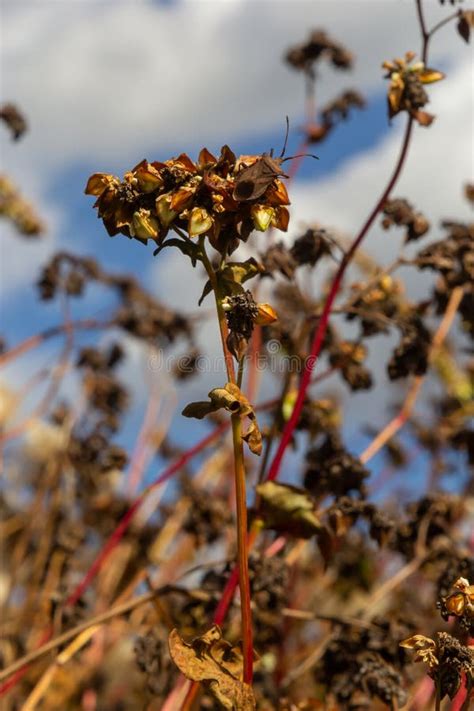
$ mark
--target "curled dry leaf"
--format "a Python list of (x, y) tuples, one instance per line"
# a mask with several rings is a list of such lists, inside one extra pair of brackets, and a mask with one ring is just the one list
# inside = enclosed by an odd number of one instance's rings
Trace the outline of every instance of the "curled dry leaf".
[(416, 652), (415, 662), (422, 661), (428, 665), (430, 669), (432, 669), (438, 666), (438, 660), (436, 656), (436, 643), (432, 639), (420, 634), (416, 634), (400, 642), (401, 647), (413, 650)]
[(185, 417), (201, 419), (207, 415), (221, 409), (225, 409), (233, 414), (238, 414), (248, 418), (250, 422), (249, 428), (243, 433), (242, 438), (248, 445), (251, 451), (255, 454), (260, 455), (262, 447), (262, 437), (258, 425), (253, 407), (237, 385), (229, 382), (222, 388), (216, 388), (209, 392), (209, 401), (200, 401), (191, 403), (184, 408), (182, 413)]
[(286, 532), (298, 537), (307, 538), (320, 533), (323, 527), (315, 512), (315, 501), (306, 490), (289, 485), (270, 481), (259, 485), (256, 490), (261, 499), (261, 511), (267, 528)]
[(240, 647), (234, 647), (223, 639), (219, 627), (215, 624), (203, 635), (194, 639), (189, 643), (182, 640), (176, 629), (172, 630), (169, 636), (169, 646), (171, 658), (182, 673), (190, 680), (204, 683), (223, 708), (232, 711), (253, 711), (256, 707), (255, 697), (250, 686), (241, 680), (243, 667)]

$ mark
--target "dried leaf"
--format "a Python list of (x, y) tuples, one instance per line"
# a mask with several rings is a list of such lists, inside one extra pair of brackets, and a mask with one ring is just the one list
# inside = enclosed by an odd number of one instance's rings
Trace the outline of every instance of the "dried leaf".
[(182, 415), (189, 418), (203, 419), (207, 415), (215, 411), (216, 409), (213, 404), (207, 401), (199, 401), (188, 404), (182, 411)]
[(216, 388), (208, 393), (210, 401), (200, 401), (188, 404), (182, 411), (182, 415), (186, 417), (201, 419), (213, 412), (224, 409), (234, 414), (238, 414), (243, 417), (248, 417), (251, 421), (248, 430), (242, 434), (242, 438), (248, 445), (253, 454), (261, 455), (262, 445), (262, 437), (257, 422), (255, 413), (253, 408), (245, 396), (235, 384), (231, 383), (227, 383), (223, 388)]
[(255, 697), (250, 686), (242, 682), (242, 661), (240, 649), (232, 646), (223, 639), (219, 628), (215, 624), (208, 632), (188, 643), (181, 639), (176, 629), (172, 630), (169, 636), (169, 646), (171, 658), (182, 673), (189, 679), (204, 683), (222, 707), (231, 711), (253, 711), (256, 707)]
[(261, 497), (261, 510), (266, 526), (275, 530), (283, 531), (302, 538), (309, 538), (321, 531), (322, 525), (315, 513), (315, 501), (305, 489), (301, 489), (287, 484), (281, 484), (270, 480), (256, 487), (257, 494)]
[(210, 281), (208, 280), (205, 285), (203, 289), (203, 291), (199, 299), (198, 303), (199, 307), (208, 294), (209, 295), (212, 291), (212, 285)]
[(474, 27), (474, 10), (466, 10), (464, 11), (460, 11), (459, 15), (459, 19), (456, 27), (459, 34), (466, 43), (469, 43), (470, 39), (471, 28)]
[(18, 108), (13, 104), (7, 103), (0, 106), (0, 118), (7, 125), (11, 132), (13, 140), (19, 140), (27, 130), (28, 125), (24, 116)]
[(245, 414), (242, 410), (241, 396), (243, 398), (242, 394), (237, 386), (228, 382), (224, 388), (216, 388), (209, 392), (209, 397), (215, 410), (224, 409), (234, 414), (238, 413)]
[(262, 436), (256, 421), (257, 420), (253, 419), (247, 431), (242, 435), (242, 439), (247, 443), (251, 452), (259, 456), (260, 456), (262, 449)]
[(198, 158), (198, 162), (200, 166), (204, 167), (208, 165), (214, 165), (217, 161), (213, 154), (210, 153), (207, 148), (204, 147), (200, 152)]
[(439, 663), (435, 653), (436, 651), (436, 643), (432, 639), (420, 634), (417, 634), (400, 642), (400, 646), (409, 649), (415, 650), (416, 652), (415, 662), (422, 661), (428, 665), (432, 669), (437, 667)]

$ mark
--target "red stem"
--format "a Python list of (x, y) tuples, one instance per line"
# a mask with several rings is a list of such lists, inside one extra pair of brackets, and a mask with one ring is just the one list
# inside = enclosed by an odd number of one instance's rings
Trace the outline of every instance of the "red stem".
[(121, 520), (115, 529), (80, 583), (66, 600), (65, 605), (66, 607), (74, 605), (82, 595), (101, 568), (104, 561), (119, 542), (128, 528), (134, 515), (150, 492), (169, 479), (193, 457), (207, 446), (222, 433), (227, 429), (228, 424), (224, 423), (215, 429), (208, 435), (184, 453), (146, 488), (134, 501)]
[(399, 176), (406, 158), (413, 125), (413, 119), (409, 117), (400, 154), (395, 168), (386, 188), (355, 239), (341, 261), (325, 303), (323, 311), (313, 338), (310, 354), (306, 360), (297, 398), (292, 414), (284, 429), (278, 448), (267, 475), (267, 480), (273, 480), (277, 478), (282, 460), (287, 447), (291, 440), (301, 413), (313, 370), (319, 356), (328, 325), (330, 315), (333, 304), (338, 293), (345, 273), (352, 259), (378, 214), (383, 207)]
[(40, 333), (27, 338), (22, 342), (0, 355), (0, 366), (3, 366), (12, 360), (38, 346), (45, 341), (70, 329), (79, 330), (91, 330), (107, 328), (113, 325), (112, 320), (100, 321), (96, 319), (81, 319), (83, 320), (73, 321), (69, 324), (64, 323), (51, 327)]
[[(395, 169), (384, 192), (341, 262), (326, 300), (323, 312), (314, 336), (310, 356), (306, 360), (297, 400), (290, 418), (283, 432), (281, 440), (267, 476), (267, 480), (273, 480), (278, 476), (279, 468), (285, 451), (291, 439), (299, 418), (307, 390), (310, 383), (313, 369), (320, 351), (327, 327), (331, 309), (347, 267), (377, 215), (384, 205), (398, 178), (406, 157), (412, 130), (413, 120), (409, 117), (401, 150)], [(235, 567), (228, 580), (215, 613), (214, 620), (217, 624), (222, 624), (233, 597), (238, 581), (238, 571)], [(253, 541), (249, 540), (249, 549)]]

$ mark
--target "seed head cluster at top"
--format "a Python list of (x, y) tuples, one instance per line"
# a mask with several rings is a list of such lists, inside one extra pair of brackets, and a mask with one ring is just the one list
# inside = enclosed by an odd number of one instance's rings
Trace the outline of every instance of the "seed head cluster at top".
[(290, 203), (285, 186), (277, 177), (269, 183), (267, 189), (255, 200), (239, 200), (234, 193), (240, 170), (256, 163), (262, 157), (257, 155), (236, 157), (228, 146), (224, 146), (218, 159), (203, 147), (196, 163), (185, 154), (162, 162), (142, 161), (126, 174), (121, 182), (114, 174), (94, 173), (89, 179), (85, 190), (86, 194), (97, 196), (95, 206), (110, 236), (120, 233), (145, 243), (150, 239), (161, 245), (170, 229), (182, 231), (192, 238), (205, 234), (213, 246), (223, 254), (230, 253), (238, 246), (239, 240), (246, 241), (253, 229), (264, 231), (271, 227), (286, 231), (290, 219), (286, 206)]

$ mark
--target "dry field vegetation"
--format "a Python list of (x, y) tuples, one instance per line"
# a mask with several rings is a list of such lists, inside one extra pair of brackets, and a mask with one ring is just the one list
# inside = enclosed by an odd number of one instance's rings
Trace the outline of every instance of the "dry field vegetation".
[[(388, 118), (405, 126), (395, 165), (380, 167), (380, 195), (367, 196), (368, 218), (349, 238), (315, 222), (290, 243), (278, 237), (289, 228), (292, 177), (331, 132), (350, 130), (350, 118), (366, 104), (357, 89), (348, 90), (323, 107), (315, 107), (315, 87), (324, 71), (345, 71), (354, 63), (350, 49), (337, 42), (337, 28), (311, 30), (284, 57), (306, 87), (306, 128), (298, 156), (237, 155), (229, 148), (137, 163), (122, 178), (98, 171), (84, 186), (108, 235), (142, 241), (156, 256), (170, 246), (202, 277), (204, 307), (190, 317), (155, 299), (131, 273), (113, 273), (93, 259), (59, 251), (38, 273), (38, 299), (60, 302), (64, 321), (17, 344), (5, 337), (0, 358), (1, 367), (31, 356), (43, 343), (57, 344), (57, 357), (46, 371), (28, 372), (21, 390), (0, 385), (0, 429), (3, 478), (0, 496), (3, 569), (0, 580), (2, 710), (87, 711), (229, 709), (273, 711), (326, 711), (469, 709), (474, 686), (474, 630), (473, 483), (466, 473), (474, 462), (472, 337), (474, 333), (474, 226), (448, 218), (437, 225), (416, 208), (416, 195), (398, 195), (397, 184), (411, 146), (421, 132), (436, 132), (436, 118), (426, 110), (431, 83), (450, 79), (430, 64), (429, 49), (443, 32), (458, 30), (461, 42), (469, 42), (474, 12), (445, 4), (446, 20), (429, 28), (421, 0), (415, 0), (422, 44), (401, 58), (384, 60), (381, 77), (387, 86)], [(138, 436), (128, 449), (117, 444), (133, 384), (121, 381), (116, 369), (126, 356), (122, 340), (135, 339), (152, 355), (178, 345), (185, 354), (173, 375), (182, 384), (195, 376), (201, 362), (195, 339), (205, 308), (218, 322), (226, 376), (216, 375), (211, 392), (186, 406), (181, 415), (208, 423), (205, 437), (185, 447), (171, 429), (165, 433), (155, 424), (159, 393), (151, 389)], [(375, 386), (368, 358), (373, 336), (398, 337), (386, 364), (387, 381), (397, 381), (399, 389), (387, 388), (386, 421), (378, 423), (365, 450), (356, 452), (347, 440), (341, 414), (351, 393)], [(0, 176), (0, 215), (15, 224), (19, 239), (40, 239), (45, 225), (9, 175)], [(404, 235), (399, 256), (389, 265), (379, 265), (365, 250), (364, 240), (372, 226), (381, 225), (389, 236)], [(74, 305), (91, 287), (115, 295), (117, 307), (104, 319), (74, 319)], [(382, 494), (387, 481), (398, 477), (409, 491), (420, 456), (429, 462), (430, 480), (403, 505)], [(270, 355), (282, 366), (271, 399), (261, 398), (258, 362)], [(27, 130), (28, 108), (5, 103), (0, 116), (15, 141)], [(77, 345), (78, 336), (85, 331), (100, 336), (111, 329), (117, 338), (106, 347)], [(403, 275), (431, 276), (422, 300), (413, 300)], [(146, 488), (139, 488), (144, 470), (157, 453), (166, 465)], [(325, 394), (323, 381), (336, 373), (346, 390), (343, 401)], [(68, 399), (63, 380), (73, 368), (81, 385), (80, 402)], [(302, 471), (287, 471), (288, 449), (301, 453)], [(45, 394), (31, 411), (21, 404), (41, 384)], [(458, 187), (473, 204), (474, 185), (467, 183)], [(448, 494), (439, 483), (448, 473), (454, 482)], [(306, 276), (314, 271), (320, 275), (317, 291)], [(439, 165), (448, 146), (435, 145)], [(375, 454), (382, 466), (370, 468)]]

